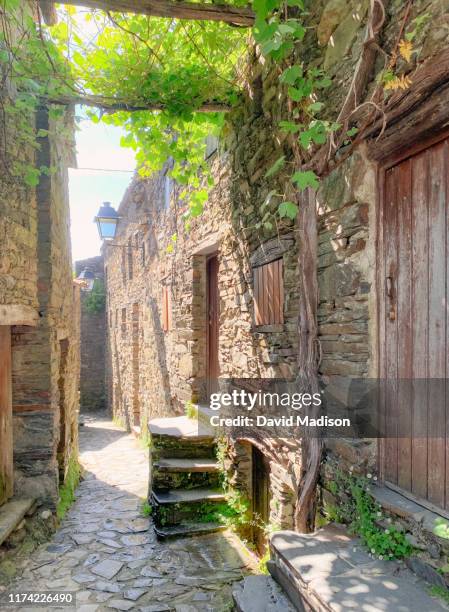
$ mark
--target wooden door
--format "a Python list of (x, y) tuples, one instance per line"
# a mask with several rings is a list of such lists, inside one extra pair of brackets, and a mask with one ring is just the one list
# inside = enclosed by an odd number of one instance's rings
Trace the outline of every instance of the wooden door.
[(219, 305), (218, 282), (218, 272), (219, 266), (217, 256), (209, 257), (206, 263), (207, 273), (207, 386), (208, 396), (218, 390), (219, 364)]
[(256, 547), (259, 554), (264, 555), (267, 543), (267, 536), (264, 527), (269, 523), (269, 502), (270, 498), (269, 491), (269, 467), (267, 458), (264, 455), (257, 447), (252, 446), (252, 497), (253, 519), (253, 542)]
[(385, 418), (386, 436), (383, 446), (383, 475), (386, 483), (398, 488), (434, 507), (445, 510), (449, 509), (449, 456), (447, 411), (448, 343), (448, 246), (449, 140), (444, 138), (423, 149), (415, 152), (385, 170), (379, 231), (380, 247), (380, 286), (379, 353), (380, 375), (385, 381), (382, 403)]
[(9, 326), (0, 326), (0, 505), (13, 495), (13, 449), (12, 426), (12, 400), (11, 377), (11, 335)]

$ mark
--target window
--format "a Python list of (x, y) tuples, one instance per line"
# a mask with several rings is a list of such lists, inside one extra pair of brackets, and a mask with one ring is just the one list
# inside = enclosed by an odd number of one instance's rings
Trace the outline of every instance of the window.
[(162, 309), (161, 324), (163, 331), (167, 332), (171, 330), (171, 299), (170, 286), (164, 285), (162, 289)]
[(122, 336), (125, 336), (126, 334), (127, 329), (126, 308), (122, 308), (121, 313), (121, 330)]
[(283, 285), (283, 260), (279, 259), (257, 267), (253, 269), (254, 292), (254, 322), (256, 326), (281, 324), (284, 322), (283, 311), (284, 294)]

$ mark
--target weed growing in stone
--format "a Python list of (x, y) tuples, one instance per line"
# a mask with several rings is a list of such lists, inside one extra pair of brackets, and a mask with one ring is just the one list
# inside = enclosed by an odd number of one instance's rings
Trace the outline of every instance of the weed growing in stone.
[(57, 515), (58, 519), (62, 519), (75, 500), (75, 491), (79, 483), (81, 475), (81, 467), (76, 456), (72, 456), (70, 459), (64, 481), (59, 490), (59, 501), (57, 507)]

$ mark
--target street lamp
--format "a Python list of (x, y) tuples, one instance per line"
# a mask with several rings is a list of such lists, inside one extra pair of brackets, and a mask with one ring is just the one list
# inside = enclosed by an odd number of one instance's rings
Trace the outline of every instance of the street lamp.
[(120, 218), (110, 202), (103, 202), (94, 220), (96, 222), (99, 234), (101, 240), (105, 241), (108, 246), (111, 246), (129, 249), (136, 249), (144, 251), (144, 245), (132, 245), (130, 244), (126, 245), (114, 244), (111, 242), (116, 236), (117, 225)]
[(110, 202), (104, 202), (101, 206), (94, 220), (97, 224), (99, 234), (101, 240), (106, 240), (106, 241), (114, 239), (116, 232), (119, 216), (113, 207), (112, 207)]
[(94, 284), (95, 279), (95, 275), (90, 269), (86, 268), (79, 274), (76, 280), (81, 282), (81, 290), (88, 292), (92, 291)]

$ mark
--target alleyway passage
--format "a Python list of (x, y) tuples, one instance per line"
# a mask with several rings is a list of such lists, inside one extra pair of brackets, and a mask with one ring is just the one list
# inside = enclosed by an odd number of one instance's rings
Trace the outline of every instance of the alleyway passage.
[(84, 478), (77, 491), (77, 500), (66, 516), (51, 543), (44, 545), (33, 555), (21, 580), (16, 582), (10, 591), (76, 591), (76, 609), (80, 612), (93, 612), (113, 609), (155, 612), (173, 610), (177, 612), (212, 611), (223, 611), (231, 609), (231, 584), (240, 578), (250, 560), (233, 534), (223, 533), (158, 543), (154, 535), (150, 519), (142, 517), (140, 510), (147, 491), (148, 469), (148, 452), (143, 450), (135, 438), (114, 425), (103, 415), (88, 418), (85, 426), (80, 428), (80, 458), (85, 471)]

